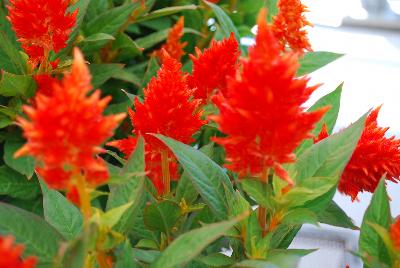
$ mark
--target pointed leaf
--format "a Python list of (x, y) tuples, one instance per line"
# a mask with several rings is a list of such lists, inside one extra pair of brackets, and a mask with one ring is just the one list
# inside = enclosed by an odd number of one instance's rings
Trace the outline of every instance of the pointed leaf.
[(25, 200), (29, 200), (35, 198), (40, 192), (40, 188), (36, 180), (28, 180), (25, 176), (4, 165), (0, 167), (0, 195), (7, 195), (12, 197), (21, 199)]
[(23, 146), (25, 142), (19, 139), (18, 139), (11, 137), (7, 138), (4, 146), (4, 162), (10, 167), (22, 174), (30, 178), (33, 176), (34, 172), (35, 162), (34, 158), (33, 158), (29, 156), (25, 156), (17, 158), (14, 158), (14, 153)]
[(318, 215), (318, 221), (321, 223), (328, 224), (334, 226), (356, 230), (358, 229), (358, 227), (354, 225), (353, 220), (348, 216), (346, 214), (336, 203), (332, 200), (328, 207), (324, 210), (321, 211)]
[(343, 54), (339, 54), (330, 52), (320, 51), (316, 51), (318, 52), (309, 52), (304, 54), (303, 58), (300, 59), (300, 67), (298, 70), (297, 75), (300, 76), (308, 74), (319, 69), (343, 56)]
[(47, 222), (49, 223), (64, 236), (67, 240), (71, 240), (75, 238), (79, 235), (83, 228), (83, 219), (82, 215), (77, 207), (70, 203), (62, 194), (57, 191), (49, 189), (43, 180), (40, 180), (40, 184), (42, 189), (43, 196), (43, 200), (44, 216)]

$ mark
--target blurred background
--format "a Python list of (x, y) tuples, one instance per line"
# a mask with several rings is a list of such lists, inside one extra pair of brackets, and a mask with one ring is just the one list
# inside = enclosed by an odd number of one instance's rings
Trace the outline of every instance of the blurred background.
[[(346, 54), (345, 56), (312, 74), (312, 82), (324, 84), (313, 96), (311, 103), (333, 90), (344, 81), (339, 118), (336, 127), (336, 131), (349, 125), (370, 109), (379, 105), (383, 104), (378, 120), (380, 125), (390, 127), (388, 134), (400, 137), (400, 0), (303, 0), (302, 2), (308, 6), (310, 11), (306, 16), (315, 26), (309, 29), (309, 37), (315, 51), (321, 50)], [(352, 268), (362, 267), (362, 264), (349, 252), (357, 250), (358, 231), (354, 231), (320, 225), (322, 227), (304, 226), (299, 236), (292, 244), (292, 248), (321, 248), (307, 257), (301, 262), (300, 267), (315, 268), (320, 267), (329, 268), (344, 267), (348, 265)], [(356, 225), (360, 226), (364, 212), (370, 201), (371, 193), (359, 194), (359, 202), (351, 202), (350, 198), (337, 193), (334, 199), (347, 214), (352, 216)], [(389, 182), (389, 195), (392, 200), (392, 215), (396, 218), (400, 213), (400, 186)]]

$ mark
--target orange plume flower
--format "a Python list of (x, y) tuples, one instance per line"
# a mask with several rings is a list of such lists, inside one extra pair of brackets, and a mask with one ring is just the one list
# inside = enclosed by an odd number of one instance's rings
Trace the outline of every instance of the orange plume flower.
[(99, 146), (113, 135), (114, 130), (126, 114), (103, 116), (102, 113), (111, 99), (109, 96), (101, 99), (99, 89), (89, 96), (88, 95), (92, 88), (90, 81), (91, 77), (88, 69), (84, 62), (83, 56), (78, 49), (74, 49), (74, 61), (71, 72), (66, 74), (61, 81), (54, 81), (51, 85), (51, 95), (47, 96), (39, 91), (34, 99), (35, 107), (27, 106), (23, 107), (28, 119), (19, 117), (18, 121), (23, 129), (27, 142), (21, 149), (16, 152), (15, 156), (30, 155), (35, 157), (38, 161), (37, 171), (51, 188), (71, 190), (76, 185), (72, 175), (82, 174), (90, 185), (95, 186), (106, 181), (108, 177), (108, 170), (103, 160), (96, 156), (104, 150)]
[(308, 78), (296, 78), (296, 72), (299, 66), (296, 55), (292, 53), (281, 54), (280, 46), (265, 20), (266, 12), (263, 8), (258, 17), (258, 32), (255, 45), (249, 49), (249, 58), (242, 61), (242, 71), (236, 74), (236, 77), (230, 77), (227, 87), (227, 96), (217, 95), (213, 98), (221, 113), (210, 118), (218, 122), (220, 130), (228, 137), (214, 138), (216, 142), (225, 147), (228, 162), (227, 167), (234, 171), (238, 172), (241, 177), (248, 176), (258, 176), (264, 179), (269, 168), (273, 168), (277, 175), (291, 184), (293, 183), (281, 165), (295, 161), (294, 149), (305, 139), (311, 136), (310, 132), (326, 111), (326, 107), (313, 112), (306, 112), (303, 106), (317, 86), (308, 87)]
[[(204, 122), (200, 118), (202, 112), (198, 109), (199, 101), (191, 99), (193, 92), (187, 85), (186, 77), (181, 70), (181, 64), (175, 59), (165, 55), (163, 64), (156, 77), (151, 80), (144, 92), (144, 104), (137, 99), (135, 101), (135, 111), (128, 110), (134, 128), (133, 132), (136, 136), (143, 135), (146, 142), (146, 169), (150, 172), (149, 176), (159, 193), (163, 193), (164, 187), (162, 181), (160, 160), (162, 151), (168, 151), (169, 165), (172, 179), (177, 179), (177, 172), (176, 161), (172, 153), (165, 145), (147, 133), (158, 133), (172, 138), (184, 143), (189, 143), (193, 141), (192, 135), (201, 128)], [(128, 157), (134, 149), (136, 145), (136, 138), (129, 138), (122, 140), (114, 141), (107, 144), (117, 148), (121, 151)]]
[(238, 44), (232, 32), (229, 38), (219, 42), (214, 40), (211, 44), (210, 48), (206, 49), (202, 52), (196, 48), (196, 56), (190, 55), (193, 65), (193, 72), (191, 76), (189, 76), (189, 83), (191, 87), (196, 88), (195, 95), (194, 93), (195, 98), (206, 100), (215, 92), (213, 91), (217, 89), (225, 95), (226, 92), (227, 76), (234, 76), (237, 68), (237, 64), (240, 53), (238, 48)]
[(21, 256), (24, 250), (24, 245), (15, 245), (13, 236), (7, 236), (5, 237), (0, 237), (0, 268), (32, 268), (36, 266), (37, 261), (36, 257), (28, 257), (24, 259)]
[(32, 64), (34, 67), (39, 63), (46, 60), (49, 52), (53, 51), (57, 53), (62, 49), (66, 47), (66, 43), (73, 28), (76, 22), (77, 10), (73, 13), (67, 13), (67, 9), (69, 4), (69, 0), (10, 0), (10, 4), (8, 7), (9, 14), (8, 18), (23, 48), (28, 55)]
[(172, 27), (168, 34), (167, 40), (165, 44), (158, 50), (154, 52), (154, 55), (162, 59), (164, 55), (163, 50), (165, 50), (169, 55), (170, 56), (178, 61), (180, 61), (181, 58), (185, 53), (183, 49), (187, 46), (187, 42), (183, 42), (183, 43), (180, 41), (184, 33), (183, 29), (184, 27), (184, 17), (180, 17), (176, 24)]
[(301, 3), (301, 0), (279, 0), (277, 5), (279, 9), (278, 14), (274, 18), (272, 29), (273, 33), (280, 42), (283, 50), (287, 44), (293, 51), (301, 53), (305, 50), (312, 51), (307, 35), (307, 31), (303, 28), (306, 26), (311, 26), (311, 23), (307, 21), (303, 13), (307, 11), (307, 7)]
[(400, 251), (400, 217), (398, 217), (394, 223), (390, 226), (390, 237), (394, 246), (397, 251)]
[[(338, 187), (338, 191), (351, 197), (353, 201), (357, 199), (358, 193), (365, 191), (373, 193), (383, 175), (386, 173), (386, 178), (391, 181), (398, 182), (400, 175), (400, 140), (394, 137), (386, 138), (385, 134), (389, 128), (383, 128), (378, 126), (377, 122), (377, 118), (381, 107), (377, 107), (367, 117), (365, 127), (351, 158), (342, 174)], [(317, 140), (318, 142), (329, 135), (320, 134)]]

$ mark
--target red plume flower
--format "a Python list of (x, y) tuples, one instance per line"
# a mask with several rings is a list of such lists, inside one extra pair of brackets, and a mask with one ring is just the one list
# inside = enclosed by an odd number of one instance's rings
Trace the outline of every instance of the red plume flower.
[(238, 59), (240, 54), (238, 47), (238, 44), (232, 32), (229, 39), (225, 39), (222, 41), (218, 42), (214, 40), (211, 44), (210, 48), (206, 49), (202, 52), (196, 48), (196, 56), (190, 55), (193, 65), (193, 71), (192, 76), (189, 77), (189, 83), (191, 87), (196, 88), (194, 98), (206, 100), (213, 94), (215, 89), (217, 89), (225, 95), (226, 92), (227, 76), (234, 76), (237, 66)]
[(14, 245), (14, 238), (11, 236), (4, 237), (0, 237), (0, 268), (32, 268), (36, 266), (37, 261), (36, 257), (30, 257), (23, 259), (21, 255), (22, 255), (24, 249), (24, 245)]
[(58, 81), (57, 79), (48, 74), (42, 74), (40, 75), (36, 75), (33, 77), (37, 85), (37, 89), (36, 92), (46, 96), (51, 96), (52, 94), (53, 83)]
[(23, 48), (30, 58), (30, 62), (35, 66), (46, 59), (48, 53), (51, 51), (58, 53), (62, 48), (66, 47), (66, 43), (75, 24), (76, 20), (77, 11), (71, 14), (67, 12), (69, 0), (10, 0), (10, 4), (8, 7), (9, 14), (8, 18)]
[[(373, 193), (382, 177), (386, 174), (386, 178), (391, 181), (398, 182), (400, 175), (400, 140), (394, 137), (386, 138), (385, 134), (389, 128), (380, 128), (377, 123), (377, 118), (381, 107), (377, 107), (367, 117), (365, 127), (351, 158), (342, 174), (338, 187), (338, 191), (351, 197), (353, 201), (357, 199), (358, 193), (365, 191)], [(318, 142), (328, 136), (327, 134), (320, 134), (317, 140)]]
[(390, 237), (394, 246), (396, 249), (396, 250), (400, 251), (400, 217), (398, 217), (394, 223), (390, 226)]
[[(152, 180), (159, 193), (163, 193), (164, 187), (162, 182), (160, 160), (160, 153), (163, 151), (168, 151), (168, 158), (174, 161), (169, 161), (169, 167), (172, 175), (172, 179), (177, 179), (177, 174), (176, 163), (172, 154), (165, 145), (147, 133), (158, 133), (172, 138), (184, 143), (189, 143), (193, 141), (192, 135), (199, 130), (204, 122), (200, 119), (201, 113), (198, 108), (199, 102), (191, 99), (193, 91), (189, 89), (186, 79), (181, 70), (181, 65), (177, 60), (166, 55), (162, 67), (158, 72), (157, 77), (152, 79), (144, 91), (144, 104), (137, 99), (135, 101), (135, 111), (128, 110), (134, 128), (133, 132), (136, 136), (143, 135), (146, 142), (146, 164), (150, 179)], [(122, 140), (116, 141), (107, 144), (117, 148), (127, 156), (134, 150), (136, 143), (135, 137)]]
[(381, 106), (371, 112), (367, 118), (365, 128), (349, 162), (346, 167), (341, 177), (338, 188), (340, 192), (350, 196), (354, 201), (357, 197), (358, 193), (363, 191), (374, 192), (382, 176), (386, 174), (386, 178), (391, 181), (398, 182), (400, 175), (400, 140), (394, 137), (386, 138), (385, 134), (389, 128), (383, 128), (378, 126), (377, 119)]
[(303, 13), (307, 11), (307, 7), (301, 3), (301, 0), (279, 0), (277, 5), (279, 9), (278, 14), (274, 18), (272, 28), (273, 32), (276, 37), (281, 43), (282, 49), (287, 45), (294, 51), (302, 53), (305, 50), (312, 51), (307, 35), (307, 31), (303, 28), (306, 26), (311, 26), (311, 23), (307, 21)]
[(220, 139), (215, 137), (215, 141), (225, 147), (228, 162), (227, 167), (234, 171), (238, 172), (240, 176), (265, 176), (267, 168), (273, 168), (278, 176), (292, 184), (291, 180), (281, 165), (295, 161), (294, 149), (305, 139), (311, 136), (310, 132), (325, 113), (326, 108), (321, 109), (314, 112), (306, 112), (303, 106), (317, 86), (307, 87), (308, 78), (295, 78), (296, 72), (299, 66), (296, 55), (292, 53), (281, 54), (280, 46), (265, 20), (266, 12), (263, 8), (259, 15), (258, 22), (258, 32), (255, 45), (249, 49), (249, 58), (242, 61), (242, 71), (237, 73), (236, 77), (230, 77), (227, 87), (227, 97), (220, 94), (213, 98), (221, 113), (211, 117), (219, 124), (220, 130), (228, 136)]
[(154, 52), (154, 56), (155, 55), (162, 59), (163, 55), (164, 55), (163, 50), (165, 50), (169, 55), (171, 57), (177, 60), (178, 62), (185, 53), (183, 49), (187, 44), (187, 42), (183, 42), (183, 43), (180, 41), (184, 33), (183, 31), (184, 25), (184, 17), (180, 17), (176, 24), (173, 26), (169, 32), (166, 43), (158, 50)]
[(327, 129), (327, 125), (324, 123), (322, 127), (318, 136), (313, 138), (313, 140), (314, 144), (324, 139), (329, 136)]
[(113, 135), (113, 131), (125, 116), (124, 114), (105, 116), (101, 115), (111, 98), (107, 97), (101, 99), (99, 89), (89, 96), (88, 95), (92, 88), (90, 81), (91, 77), (82, 55), (77, 48), (74, 53), (74, 61), (71, 73), (66, 73), (62, 81), (56, 81), (51, 84), (51, 95), (47, 96), (39, 91), (35, 98), (36, 107), (24, 106), (24, 110), (29, 120), (20, 117), (18, 120), (28, 141), (15, 155), (16, 157), (28, 154), (33, 156), (39, 161), (38, 172), (51, 188), (71, 190), (75, 183), (71, 178), (72, 174), (83, 174), (89, 184), (94, 186), (104, 182), (108, 177), (108, 170), (103, 160), (96, 155), (104, 151), (100, 146), (103, 142)]

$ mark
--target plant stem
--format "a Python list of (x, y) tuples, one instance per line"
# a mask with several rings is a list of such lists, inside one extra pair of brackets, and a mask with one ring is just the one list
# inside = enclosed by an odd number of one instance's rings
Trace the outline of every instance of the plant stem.
[(162, 150), (161, 153), (162, 171), (163, 179), (164, 191), (164, 195), (166, 195), (170, 193), (170, 172), (169, 168), (168, 151), (166, 150)]
[(92, 210), (91, 212), (90, 196), (86, 189), (86, 183), (84, 177), (79, 173), (81, 172), (77, 172), (75, 176), (76, 178), (77, 187), (79, 195), (80, 203), (80, 208), (83, 215), (84, 217), (85, 226), (91, 215)]
[[(265, 236), (267, 232), (266, 223), (266, 217), (267, 215), (266, 208), (261, 205), (259, 205), (258, 210), (258, 218), (259, 224), (261, 228), (263, 237)], [(261, 178), (260, 178), (262, 183), (264, 184), (268, 184), (268, 182), (269, 168), (264, 168)]]

